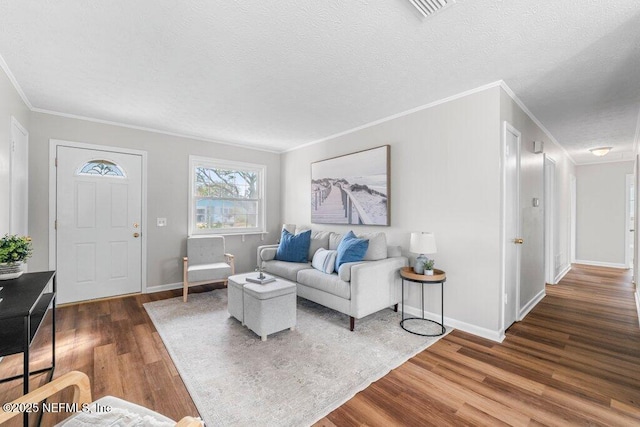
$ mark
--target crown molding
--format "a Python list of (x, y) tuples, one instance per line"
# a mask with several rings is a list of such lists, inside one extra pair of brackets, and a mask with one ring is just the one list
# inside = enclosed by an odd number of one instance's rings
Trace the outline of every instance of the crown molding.
[(501, 79), (500, 84), (501, 87), (511, 98), (529, 117), (546, 135), (550, 140), (553, 143), (559, 148), (574, 165), (577, 165), (576, 161), (569, 153), (555, 138), (537, 118), (526, 106), (517, 96), (513, 90), (503, 81)]
[(31, 108), (32, 112), (57, 116), (72, 119), (87, 121), (102, 124), (127, 128), (142, 131), (182, 138), (205, 142), (225, 145), (271, 153), (279, 154), (282, 151), (278, 150), (268, 149), (263, 147), (233, 142), (209, 139), (192, 135), (182, 134), (150, 128), (117, 122), (93, 118), (60, 112), (37, 108)]
[(0, 53), (0, 67), (5, 73), (19, 95), (29, 110), (33, 111), (33, 106), (17, 81), (15, 77), (9, 68), (8, 65)]
[(500, 87), (503, 82), (500, 80), (472, 89), (420, 106), (374, 121), (367, 123), (363, 125), (316, 140), (288, 149), (281, 151), (284, 153), (290, 152), (304, 148), (343, 136), (392, 120), (434, 107), (445, 103), (496, 87)]
[(631, 159), (627, 159), (603, 160), (598, 160), (590, 162), (581, 162), (576, 164), (576, 166), (584, 166), (597, 165), (604, 164), (619, 163), (623, 163), (634, 162), (634, 158), (629, 158)]

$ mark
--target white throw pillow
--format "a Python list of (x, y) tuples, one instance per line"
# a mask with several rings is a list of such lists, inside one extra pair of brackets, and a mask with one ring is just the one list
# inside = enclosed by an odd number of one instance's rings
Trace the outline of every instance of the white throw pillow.
[(312, 267), (324, 273), (329, 274), (333, 273), (335, 267), (335, 263), (337, 254), (337, 250), (328, 250), (323, 248), (319, 248), (315, 253), (312, 260)]

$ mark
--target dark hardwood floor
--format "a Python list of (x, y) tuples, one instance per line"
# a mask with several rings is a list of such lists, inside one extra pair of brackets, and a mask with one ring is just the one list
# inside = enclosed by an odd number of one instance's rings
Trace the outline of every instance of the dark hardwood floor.
[[(455, 331), (387, 375), (318, 422), (316, 426), (533, 425), (596, 425), (619, 426), (640, 425), (640, 331), (629, 271), (575, 265), (559, 285), (547, 286), (547, 295), (523, 321), (515, 324), (507, 332), (507, 338), (500, 344), (459, 331)], [(94, 399), (110, 393), (154, 409), (174, 419), (198, 413), (158, 335), (142, 306), (144, 302), (178, 296), (181, 291), (168, 291), (156, 294), (139, 295), (63, 307), (58, 311), (57, 336), (58, 363), (55, 376), (73, 370), (81, 370), (91, 377)], [(47, 330), (42, 330), (39, 336), (33, 360), (45, 367), (48, 359)], [(0, 384), (0, 402), (11, 400), (21, 393), (21, 381)], [(0, 362), (0, 375), (4, 377), (21, 371), (20, 356), (13, 356)], [(53, 424), (56, 418), (48, 414), (43, 421), (44, 426)], [(190, 290), (194, 292), (210, 290), (214, 287), (201, 287)], [(32, 388), (43, 380), (33, 377)]]

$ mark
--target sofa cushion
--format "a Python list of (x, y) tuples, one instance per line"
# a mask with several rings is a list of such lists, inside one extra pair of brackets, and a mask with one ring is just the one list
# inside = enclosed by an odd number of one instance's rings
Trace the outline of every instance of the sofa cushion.
[(299, 284), (303, 285), (329, 293), (345, 299), (350, 299), (351, 294), (350, 283), (342, 281), (337, 274), (326, 274), (320, 271), (313, 269), (299, 270), (297, 280)]
[(322, 231), (312, 231), (310, 244), (309, 251), (309, 260), (312, 260), (314, 255), (320, 248), (327, 249), (329, 248), (329, 237), (332, 232)]
[(351, 231), (344, 236), (337, 249), (337, 254), (335, 270), (338, 273), (340, 265), (349, 262), (353, 262), (362, 261), (370, 243), (365, 239), (358, 239), (352, 231)]
[(276, 254), (276, 260), (300, 263), (305, 263), (309, 260), (308, 255), (310, 244), (311, 230), (295, 235), (284, 229), (282, 230), (281, 239)]
[(329, 245), (328, 249), (333, 250), (337, 250), (337, 248), (342, 240), (343, 236), (343, 234), (332, 232), (331, 231), (329, 238)]
[(273, 260), (271, 261), (267, 261), (263, 263), (264, 268), (265, 272), (273, 275), (281, 277), (294, 282), (297, 280), (297, 273), (302, 270), (307, 269), (313, 269), (309, 263), (295, 263), (283, 261)]
[(335, 268), (335, 264), (337, 253), (336, 251), (319, 248), (314, 255), (312, 261), (312, 267), (326, 274), (330, 274), (334, 272)]
[(355, 235), (358, 238), (365, 239), (369, 241), (368, 249), (363, 258), (366, 261), (374, 261), (388, 258), (387, 257), (387, 247), (386, 234), (383, 232), (378, 232), (376, 233), (363, 233)]

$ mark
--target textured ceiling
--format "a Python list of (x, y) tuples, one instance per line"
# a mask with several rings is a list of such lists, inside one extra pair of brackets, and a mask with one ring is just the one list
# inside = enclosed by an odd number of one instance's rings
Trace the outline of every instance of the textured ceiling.
[(0, 53), (34, 109), (86, 117), (213, 140), (285, 151), (497, 80), (504, 80), (540, 121), (579, 163), (593, 159), (586, 149), (600, 145), (615, 146), (608, 159), (623, 158), (632, 153), (640, 105), (640, 4), (637, 0), (538, 0), (516, 1), (462, 0), (431, 18), (423, 19), (407, 0), (366, 0), (192, 1), (186, 2), (147, 0), (1, 0), (0, 5)]

